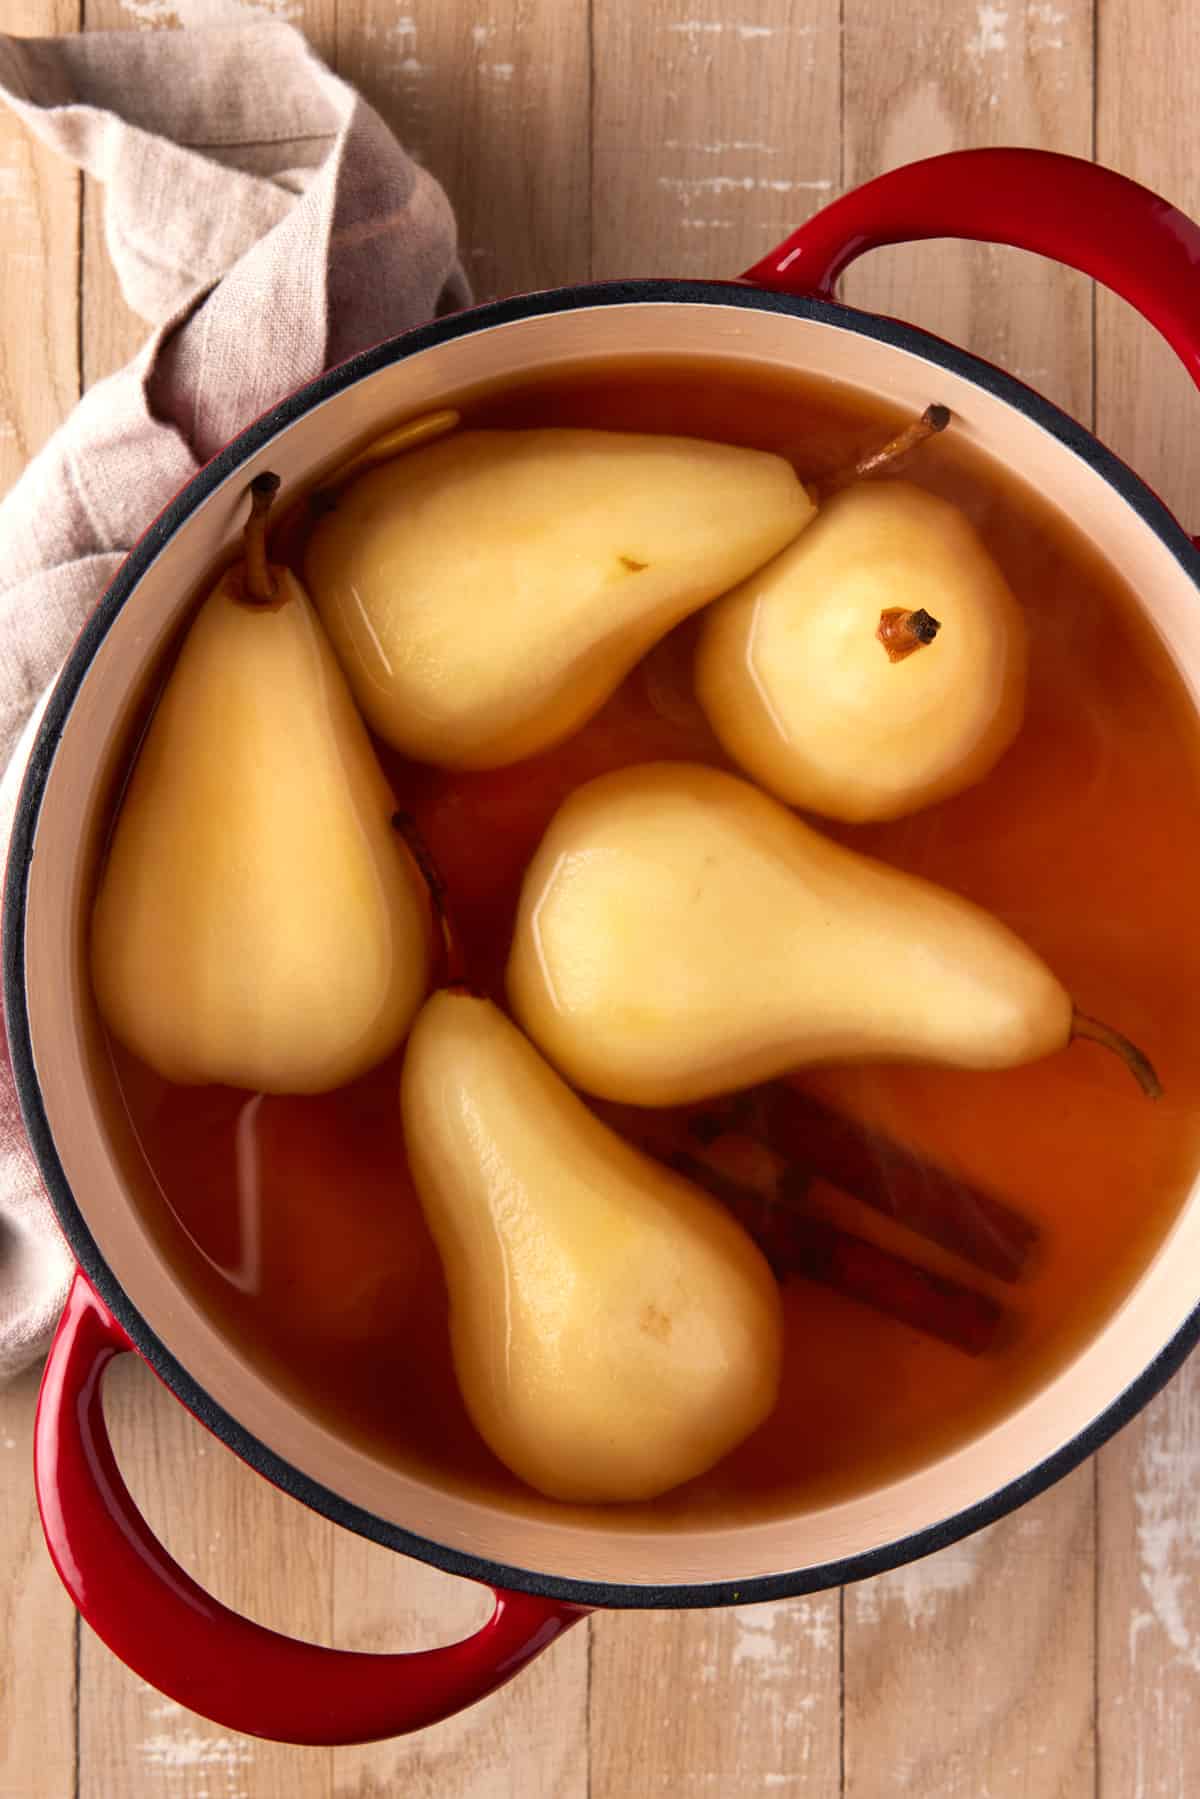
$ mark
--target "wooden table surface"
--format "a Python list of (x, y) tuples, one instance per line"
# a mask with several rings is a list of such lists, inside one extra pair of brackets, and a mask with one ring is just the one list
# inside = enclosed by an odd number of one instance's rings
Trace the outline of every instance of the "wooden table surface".
[[(721, 1612), (596, 1616), (508, 1689), (463, 1717), (415, 1738), (363, 1749), (303, 1750), (240, 1738), (186, 1714), (127, 1672), (77, 1621), (49, 1565), (34, 1512), (29, 1466), (35, 1378), (0, 1395), (0, 1794), (5, 1799), (416, 1799), (649, 1799), (653, 1795), (935, 1796), (939, 1799), (1182, 1799), (1200, 1787), (1200, 1373), (1194, 1361), (1133, 1426), (1064, 1482), (1010, 1519), (920, 1564), (828, 1596)], [(1043, 145), (1111, 163), (1200, 216), (1200, 31), (1185, 0), (752, 0), (402, 0), (157, 0), (3, 0), (0, 23), (19, 34), (211, 24), (277, 13), (294, 19), (445, 182), (459, 212), (463, 256), (479, 296), (622, 273), (733, 274), (840, 190), (916, 155), (987, 142)], [(486, 1609), (474, 1588), (342, 1534), (266, 1486), (204, 1434), (139, 1365), (114, 1373), (107, 1402), (121, 1464), (152, 1522), (187, 1567), (224, 1599), (289, 1632), (366, 1650), (451, 1641)], [(1199, 529), (1197, 401), (1164, 346), (1118, 302), (1071, 274), (1012, 251), (960, 247), (880, 253), (852, 273), (847, 297), (927, 325), (1014, 370), (1094, 428)], [(6, 486), (90, 382), (130, 356), (144, 332), (123, 307), (107, 265), (96, 193), (0, 117), (0, 487)]]

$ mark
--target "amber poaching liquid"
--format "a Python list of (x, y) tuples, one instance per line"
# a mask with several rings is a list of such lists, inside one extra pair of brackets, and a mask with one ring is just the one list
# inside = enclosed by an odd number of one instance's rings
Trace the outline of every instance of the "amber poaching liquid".
[[(1112, 1022), (1144, 1046), (1163, 1076), (1165, 1099), (1148, 1103), (1116, 1060), (1085, 1043), (1025, 1069), (987, 1074), (891, 1066), (812, 1072), (801, 1084), (1005, 1199), (1039, 1227), (1040, 1241), (1027, 1273), (1013, 1286), (993, 1281), (819, 1184), (811, 1202), (843, 1225), (1002, 1299), (1008, 1323), (996, 1347), (974, 1358), (798, 1276), (785, 1283), (786, 1371), (775, 1415), (709, 1474), (652, 1504), (606, 1510), (608, 1529), (796, 1513), (912, 1469), (989, 1425), (1063, 1365), (1131, 1286), (1167, 1229), (1200, 1163), (1200, 935), (1193, 922), (1200, 881), (1200, 732), (1183, 684), (1128, 592), (1046, 500), (957, 441), (953, 426), (914, 457), (904, 475), (959, 503), (974, 520), (1028, 614), (1032, 659), (1026, 723), (1017, 741), (982, 785), (891, 825), (830, 828), (843, 840), (960, 891), (1003, 918), (1046, 958), (1085, 1010)], [(376, 1454), (443, 1486), (525, 1509), (550, 1509), (498, 1464), (475, 1434), (456, 1391), (440, 1267), (406, 1174), (397, 1100), (399, 1056), (344, 1091), (310, 1100), (170, 1087), (114, 1045), (114, 1063), (151, 1172), (145, 1215), (181, 1278), (276, 1384)], [(400, 802), (417, 816), (448, 881), (478, 980), (501, 998), (500, 976), (522, 871), (556, 805), (577, 783), (614, 766), (663, 757), (723, 760), (690, 695), (691, 624), (659, 646), (579, 736), (527, 764), (473, 776), (419, 768), (377, 745)], [(656, 359), (483, 392), (463, 409), (471, 425), (569, 425), (688, 433), (780, 452), (808, 479), (840, 466), (906, 420), (829, 383), (741, 371), (729, 364)], [(300, 568), (302, 529), (281, 546)]]

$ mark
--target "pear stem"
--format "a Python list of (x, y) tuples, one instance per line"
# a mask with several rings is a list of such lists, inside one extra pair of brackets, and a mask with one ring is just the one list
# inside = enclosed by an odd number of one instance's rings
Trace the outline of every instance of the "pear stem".
[(1101, 1021), (1075, 1010), (1072, 1017), (1071, 1040), (1083, 1039), (1100, 1044), (1121, 1058), (1148, 1098), (1157, 1099), (1162, 1097), (1163, 1089), (1157, 1073), (1146, 1055), (1126, 1037)]
[(443, 965), (441, 986), (471, 990), (464, 949), (450, 910), (445, 881), (430, 849), (411, 814), (398, 810), (391, 818), (392, 826), (403, 839), (426, 886), (429, 898), (431, 911), (442, 947)]
[(891, 663), (900, 662), (917, 650), (933, 641), (941, 627), (940, 621), (923, 608), (912, 610), (901, 608), (887, 608), (881, 614), (876, 636), (883, 646)]
[(821, 497), (826, 498), (854, 482), (887, 473), (894, 473), (917, 447), (946, 428), (952, 417), (949, 408), (939, 403), (930, 403), (922, 415), (875, 449), (864, 452), (853, 464), (833, 474), (820, 484)]
[(267, 555), (267, 528), (269, 511), (280, 487), (280, 476), (265, 470), (253, 479), (250, 487), (251, 511), (243, 535), (246, 597), (257, 604), (269, 604), (275, 597), (275, 584)]

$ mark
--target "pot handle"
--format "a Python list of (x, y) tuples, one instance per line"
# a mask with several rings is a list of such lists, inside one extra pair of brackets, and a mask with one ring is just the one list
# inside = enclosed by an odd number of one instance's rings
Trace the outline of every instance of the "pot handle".
[(207, 1594), (168, 1554), (146, 1525), (118, 1470), (102, 1415), (102, 1380), (109, 1361), (134, 1347), (82, 1273), (77, 1273), (46, 1367), (39, 1399), (35, 1438), (35, 1486), (46, 1537), (57, 1570), (80, 1613), (120, 1659), (171, 1699), (227, 1727), (273, 1740), (314, 1746), (366, 1742), (422, 1729), (468, 1707), (501, 1685), (586, 1613), (586, 1608), (495, 1588), (496, 1609), (476, 1634), (455, 1645), (413, 1653), (377, 1654), (336, 1650), (294, 1640), (240, 1616)]
[(1034, 149), (985, 148), (938, 155), (887, 172), (833, 201), (741, 277), (763, 288), (832, 299), (841, 273), (864, 252), (888, 244), (937, 238), (980, 239), (1037, 252), (1091, 275), (1131, 303), (1172, 345), (1196, 384), (1200, 387), (1200, 226), (1145, 187), (1116, 172), (1076, 157)]

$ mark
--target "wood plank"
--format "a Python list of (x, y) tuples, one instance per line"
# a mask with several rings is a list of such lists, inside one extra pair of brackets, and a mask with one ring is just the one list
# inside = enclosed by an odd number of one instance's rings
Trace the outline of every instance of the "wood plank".
[(149, 326), (126, 305), (105, 247), (103, 185), (92, 176), (83, 176), (82, 246), (84, 275), (82, 295), (84, 326), (82, 337), (84, 388), (118, 369), (133, 358), (149, 334)]
[[(1088, 157), (1091, 146), (1092, 29), (1090, 0), (1037, 0), (1022, 7), (964, 5), (958, 0), (938, 0), (922, 7), (918, 24), (904, 0), (846, 0), (845, 186), (852, 186), (905, 161), (950, 150), (992, 144), (1033, 145)], [(911, 320), (994, 360), (1086, 421), (1091, 401), (1091, 286), (1083, 277), (1023, 252), (981, 245), (938, 243), (878, 251), (851, 269), (843, 285), (845, 297), (857, 305)]]
[(594, 18), (593, 273), (600, 278), (634, 275), (735, 276), (821, 206), (837, 190), (840, 169), (839, 18), (838, 0), (746, 0), (734, 10), (720, 0), (654, 0), (637, 8), (622, 0), (596, 0)]
[[(1093, 1779), (1093, 1472), (1088, 1468), (979, 1538), (847, 1592), (845, 1614), (845, 1792), (860, 1799), (885, 1791), (975, 1796), (1091, 1794)], [(918, 25), (906, 7), (847, 0), (845, 178), (848, 186), (914, 157), (979, 143), (1028, 143), (1087, 155), (1091, 139), (1091, 7), (1083, 0), (1013, 7), (969, 7), (947, 0), (923, 7)], [(939, 243), (876, 253), (852, 270), (844, 289), (852, 302), (918, 322), (1004, 365), (1085, 419), (1089, 416), (1092, 376), (1089, 285), (1080, 277), (1017, 251)]]
[[(190, 1574), (225, 1603), (275, 1628), (309, 1640), (330, 1642), (332, 1619), (331, 1543), (333, 1527), (265, 1482), (208, 1434), (140, 1362), (129, 1356), (115, 1365), (107, 1383), (106, 1410), (118, 1462), (150, 1525)], [(257, 1799), (332, 1799), (330, 1751), (266, 1743), (214, 1725), (169, 1701), (131, 1673), (85, 1628), (80, 1659), (80, 1799)]]
[(588, 271), (588, 0), (478, 0), (447, 5), (435, 0), (409, 0), (399, 18), (385, 0), (338, 0), (338, 69), (369, 98), (401, 140), (445, 184), (458, 215), (461, 257), (478, 299), (585, 279)]
[[(589, 198), (579, 6), (339, 0), (337, 41), (344, 65), (450, 186), (463, 222), (468, 264), (483, 295), (583, 276), (592, 208), (594, 272), (724, 274), (743, 266), (835, 190), (794, 184), (841, 179), (835, 8), (747, 2), (742, 8), (596, 0), (595, 191)], [(1087, 1471), (975, 1542), (847, 1593), (846, 1792), (1031, 1795), (1090, 1792), (1091, 1502)], [(838, 1791), (835, 1596), (742, 1612), (602, 1617), (592, 1628), (591, 1766), (597, 1799), (658, 1792)], [(470, 1717), (413, 1740), (359, 1752), (278, 1751), (202, 1727), (134, 1684), (85, 1633), (88, 1795), (407, 1795), (578, 1794), (587, 1776), (587, 1638), (582, 1630)], [(221, 1593), (281, 1625), (371, 1648), (449, 1640), (482, 1612), (472, 1588), (350, 1540), (309, 1545), (311, 1521), (235, 1465), (206, 1492), (207, 1471), (228, 1458), (138, 1369), (118, 1371), (117, 1424), (123, 1464), (175, 1549)], [(1100, 1457), (1099, 1790), (1104, 1799), (1174, 1799), (1200, 1775), (1188, 1720), (1200, 1674), (1193, 1369)], [(936, 4), (917, 19), (893, 0), (847, 0), (847, 183), (914, 155), (970, 141), (1037, 141), (1087, 153), (1088, 9), (1076, 0), (1014, 8)], [(849, 297), (921, 321), (994, 357), (1086, 417), (1091, 384), (1087, 285), (1013, 253), (929, 247), (879, 253), (850, 276)], [(71, 1615), (30, 1522), (27, 1458), (32, 1384), (0, 1397), (0, 1568), (8, 1597), (0, 1662), (0, 1799), (55, 1799), (71, 1790)], [(47, 155), (13, 147), (0, 118), (0, 200), (7, 234), (0, 276), (0, 488), (75, 398), (75, 287), (51, 275), (74, 250), (73, 174)], [(1100, 11), (1099, 153), (1200, 214), (1195, 171), (1175, 122), (1195, 112), (1187, 9), (1104, 0)], [(1189, 389), (1153, 335), (1102, 295), (1099, 302), (1098, 429), (1171, 500), (1183, 507), (1196, 487)], [(91, 378), (122, 361), (144, 334), (115, 298), (90, 200), (86, 369)], [(90, 24), (200, 22), (206, 0), (89, 0)], [(34, 260), (14, 272), (8, 227), (31, 179)], [(289, 1531), (296, 1532), (303, 1594), (272, 1597), (264, 1560), (294, 1576)], [(181, 1465), (199, 1474), (190, 1518), (179, 1504)], [(234, 1530), (256, 1546), (248, 1571), (228, 1551)], [(310, 27), (329, 50), (333, 0)]]
[[(1104, 0), (1099, 9), (1097, 112), (1097, 159), (1145, 184), (1200, 220), (1200, 172), (1188, 133), (1179, 130), (1179, 120), (1193, 116), (1200, 87), (1195, 52), (1195, 14), (1189, 9), (1163, 5), (1155, 25), (1137, 0)], [(1171, 350), (1127, 304), (1102, 289), (1097, 294), (1097, 430), (1175, 509), (1188, 531), (1200, 532), (1200, 434), (1195, 430), (1197, 395)]]
[[(0, 1799), (58, 1799), (74, 1790), (77, 1756), (76, 1616), (46, 1552), (33, 1493), (32, 1440), (39, 1375), (34, 1369), (0, 1395)], [(74, 171), (39, 145), (18, 120), (0, 111), (0, 473), (0, 493), (4, 493), (74, 403), (80, 390), (77, 352), (79, 180)], [(42, 36), (72, 30), (77, 22), (76, 0), (14, 0), (5, 10), (4, 28), (19, 35)]]
[(88, 30), (156, 29), (228, 27), (275, 18), (295, 26), (323, 58), (332, 64), (336, 53), (337, 0), (81, 0), (84, 28)]
[[(83, 211), (81, 235), (83, 257), (82, 290), (83, 327), (81, 334), (83, 386), (87, 387), (130, 361), (148, 336), (148, 326), (126, 305), (105, 244), (103, 183), (89, 175), (83, 176)], [(85, 30), (119, 30), (139, 25), (148, 30), (156, 23), (164, 27), (173, 21), (172, 10), (143, 4), (135, 0), (82, 0), (83, 23)]]
[[(145, 1370), (131, 1361), (115, 1369), (107, 1408), (122, 1469), (152, 1525), (194, 1576), (233, 1607), (297, 1636), (329, 1641), (332, 1609), (332, 1526), (272, 1489), (210, 1438)], [(329, 1799), (332, 1770), (329, 1752), (268, 1744), (223, 1729), (184, 1711), (135, 1678), (86, 1630), (81, 1653), (81, 1799), (107, 1799), (115, 1790), (135, 1799), (241, 1799)], [(124, 363), (140, 348), (148, 329), (125, 305), (104, 248), (102, 190), (89, 181), (84, 218), (83, 364), (88, 384)], [(86, 0), (88, 29), (211, 23), (183, 1), (172, 8), (115, 0)], [(333, 0), (309, 0), (303, 22), (313, 36), (332, 46)]]
[[(1098, 1645), (1099, 1799), (1171, 1799), (1200, 1787), (1200, 1743), (1193, 1723), (1200, 1698), (1200, 1527), (1196, 1499), (1200, 1481), (1200, 1367), (1194, 1357), (1149, 1409), (1098, 1457)], [(1097, 144), (1099, 160), (1135, 177), (1200, 219), (1200, 175), (1178, 120), (1194, 112), (1200, 88), (1187, 9), (1163, 7), (1154, 25), (1133, 0), (1106, 0), (1099, 13)], [(1097, 303), (1097, 431), (1174, 507), (1188, 531), (1200, 530), (1197, 396), (1169, 349), (1124, 303), (1102, 292)]]
[(800, 1599), (689, 1613), (611, 1613), (592, 1620), (591, 1799), (615, 1799), (762, 1793), (767, 1790), (803, 1794), (805, 1799), (832, 1799), (840, 1793), (839, 1596), (831, 1592)]
[(46, 1551), (33, 1493), (32, 1464), (33, 1426), (39, 1376), (34, 1370), (0, 1393), (0, 1799), (59, 1799), (73, 1791), (76, 1773), (76, 1616)]
[[(75, 403), (80, 389), (77, 350), (78, 295), (77, 258), (79, 178), (73, 169), (42, 146), (19, 120), (5, 110), (0, 113), (0, 233), (4, 242), (0, 263), (0, 494), (9, 488), (27, 462)], [(46, 36), (73, 30), (78, 16), (77, 0), (11, 0), (4, 8), (3, 29), (20, 36)]]
[(1093, 1523), (1092, 1468), (1088, 1465), (1014, 1516), (928, 1559), (846, 1590), (845, 1612), (845, 1799), (875, 1799), (880, 1794), (938, 1795), (938, 1799), (1027, 1799), (1091, 1799), (1094, 1778), (1092, 1701)]
[[(479, 299), (584, 278), (588, 267), (587, 149), (588, 71), (587, 10), (583, 0), (483, 0), (472, 6), (410, 0), (400, 18), (381, 0), (338, 0), (338, 71), (361, 88), (409, 149), (445, 183), (458, 212), (462, 258)], [(462, 1799), (580, 1799), (587, 1790), (588, 1629), (580, 1626), (502, 1693), (430, 1732), (384, 1745), (334, 1752), (337, 1799), (398, 1793)], [(456, 1640), (487, 1615), (488, 1596), (477, 1588), (343, 1534), (335, 1545), (335, 1617), (338, 1643), (362, 1649), (416, 1648)]]
[[(658, 1), (635, 7), (622, 0), (594, 0), (593, 273), (598, 277), (671, 273), (699, 278), (735, 275), (825, 202), (836, 189), (840, 168), (839, 23), (837, 0), (746, 0), (734, 10), (716, 0)], [(706, 1612), (605, 1615), (593, 1620), (591, 1721), (593, 1799), (624, 1799), (627, 1794), (755, 1793), (777, 1787), (821, 1799), (839, 1792), (839, 1620), (836, 1594), (790, 1602)]]
[[(336, 1799), (373, 1799), (393, 1794), (432, 1799), (586, 1799), (588, 1791), (588, 1624), (578, 1626), (508, 1686), (470, 1710), (430, 1730), (382, 1744), (333, 1751)], [(372, 1651), (423, 1649), (460, 1640), (487, 1619), (492, 1595), (485, 1589), (341, 1533), (335, 1545), (335, 1638), (341, 1647)]]
[(1200, 1697), (1200, 1528), (1196, 1500), (1200, 1485), (1200, 1366), (1193, 1358), (1156, 1401), (1099, 1455), (1097, 1632), (1098, 1799), (1175, 1799), (1200, 1787), (1200, 1746), (1194, 1722)]

